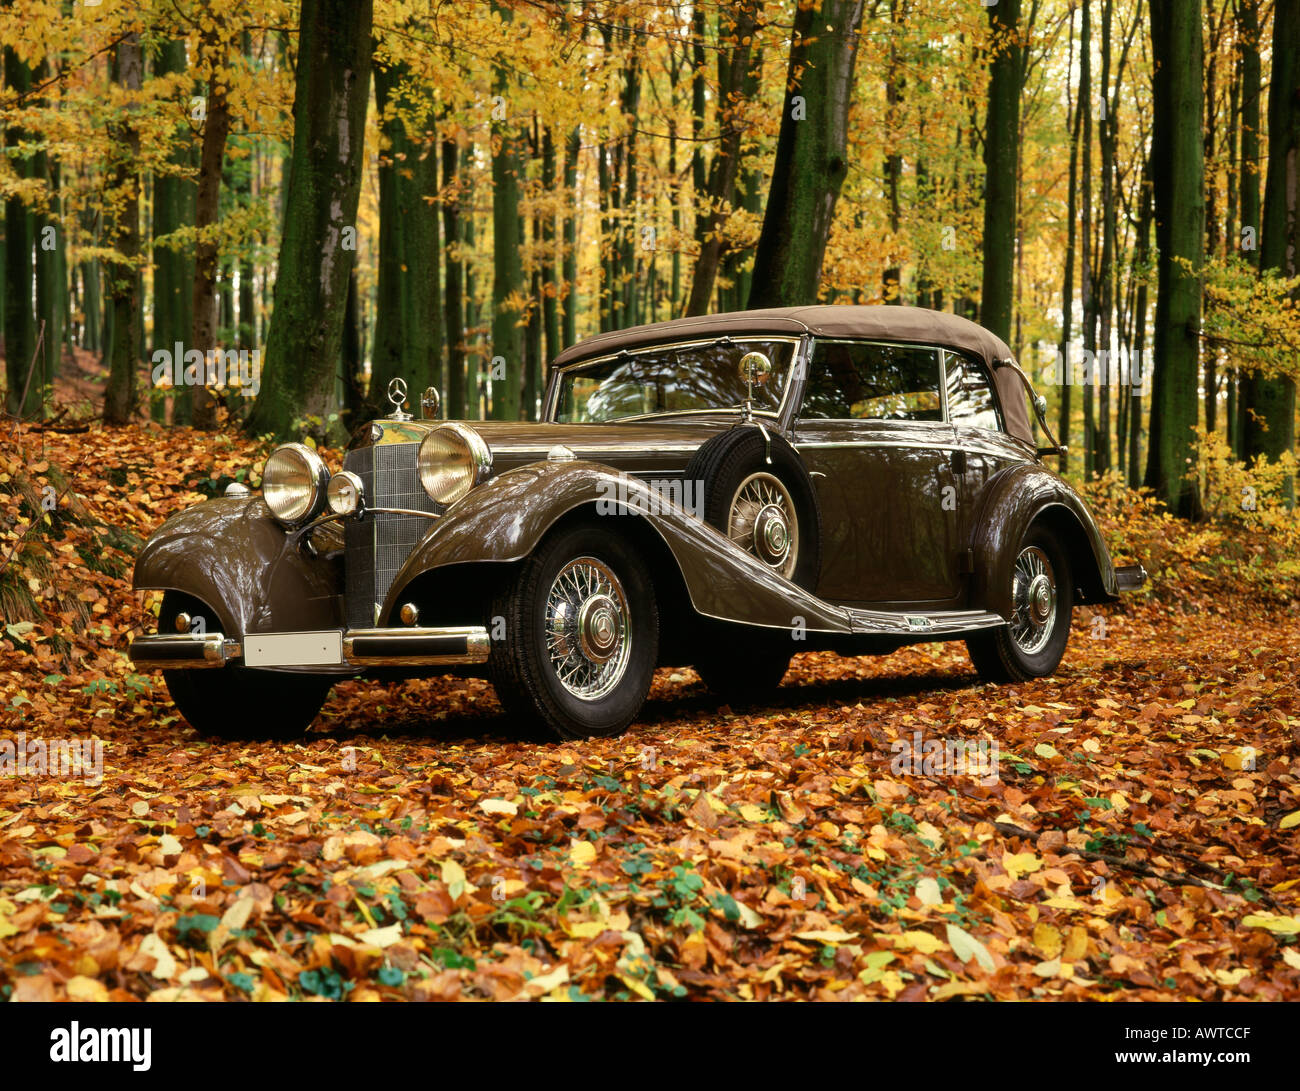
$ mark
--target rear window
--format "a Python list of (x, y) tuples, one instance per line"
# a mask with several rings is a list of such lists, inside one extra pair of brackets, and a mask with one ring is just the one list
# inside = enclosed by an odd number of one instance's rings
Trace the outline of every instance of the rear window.
[(944, 357), (949, 419), (955, 425), (1000, 431), (1000, 423), (996, 403), (987, 374), (981, 365), (955, 353), (947, 352)]

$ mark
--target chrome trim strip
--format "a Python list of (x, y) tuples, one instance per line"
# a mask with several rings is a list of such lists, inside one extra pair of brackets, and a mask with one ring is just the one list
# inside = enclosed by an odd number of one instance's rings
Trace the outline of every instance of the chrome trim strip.
[[(588, 446), (571, 442), (564, 445), (571, 449), (578, 460), (584, 460), (585, 454), (634, 454), (641, 450), (651, 455), (666, 454), (692, 454), (699, 449), (700, 444), (686, 444), (671, 446), (639, 447), (633, 444), (611, 444)], [(532, 447), (493, 447), (494, 455), (504, 457), (518, 457), (545, 456), (555, 444)]]
[[(640, 421), (691, 416), (706, 416), (714, 414), (735, 415), (743, 414), (743, 408), (726, 408), (715, 408), (669, 411), (614, 418), (608, 421), (593, 423), (609, 425)], [(762, 410), (754, 410), (754, 415), (768, 417), (774, 420), (779, 420), (779, 411)], [(549, 423), (564, 423), (562, 422), (545, 422)], [(575, 424), (571, 426), (581, 426), (581, 424)]]
[(797, 442), (792, 444), (798, 452), (807, 449), (829, 449), (875, 447), (921, 448), (947, 451), (957, 449), (968, 449), (956, 441), (944, 443), (923, 441), (893, 440), (856, 440), (854, 441), (821, 441)]
[(441, 518), (441, 513), (427, 512), (413, 509), (386, 507), (367, 507), (362, 514), (368, 515), (373, 514), (391, 514), (417, 516), (436, 521)]
[(947, 451), (962, 450), (972, 454), (979, 454), (1002, 459), (1025, 459), (1021, 453), (996, 447), (966, 443), (959, 438), (953, 442), (941, 443), (922, 441), (890, 440), (818, 441), (797, 442), (793, 444), (798, 452), (803, 450), (874, 447), (894, 447), (930, 449)]

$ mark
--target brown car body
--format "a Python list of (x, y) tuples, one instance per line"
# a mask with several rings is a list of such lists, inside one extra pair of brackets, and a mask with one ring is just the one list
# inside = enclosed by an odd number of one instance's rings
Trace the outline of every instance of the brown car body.
[[(394, 415), (358, 429), (343, 464), (362, 480), (371, 508), (354, 517), (319, 516), (298, 527), (284, 527), (259, 495), (226, 496), (172, 516), (150, 539), (137, 559), (134, 586), (173, 592), (173, 603), (192, 604), (131, 645), (137, 665), (175, 673), (199, 667), (253, 666), (261, 634), (340, 634), (338, 662), (269, 660), (276, 674), (354, 675), (366, 671), (482, 670), (490, 657), (493, 619), (489, 609), (518, 568), (560, 527), (609, 511), (615, 495), (619, 519), (603, 523), (628, 540), (647, 566), (661, 618), (657, 663), (689, 663), (717, 629), (801, 633), (804, 648), (827, 647), (850, 653), (885, 650), (910, 642), (989, 634), (1013, 620), (1018, 550), (1034, 527), (1047, 527), (1061, 546), (1074, 602), (1106, 602), (1144, 578), (1137, 567), (1117, 573), (1098, 528), (1081, 496), (1043, 461), (1027, 413), (1028, 384), (1002, 340), (954, 315), (901, 307), (797, 307), (684, 319), (593, 337), (563, 352), (552, 366), (541, 422), (466, 422), (491, 450), (488, 478), (445, 509), (425, 499), (414, 469), (419, 442), (443, 421)], [(558, 422), (559, 383), (565, 372), (648, 350), (720, 339), (788, 338), (793, 362), (778, 409), (752, 414), (729, 408), (592, 423)], [(679, 479), (702, 446), (739, 428), (757, 428), (771, 445), (773, 435), (797, 452), (814, 484), (820, 515), (820, 571), (813, 586), (800, 586), (663, 493), (663, 483)], [(997, 399), (999, 428), (964, 427), (941, 420), (811, 419), (800, 415), (813, 346), (820, 340), (923, 346), (984, 370)], [(198, 610), (209, 620), (196, 632), (179, 626)]]

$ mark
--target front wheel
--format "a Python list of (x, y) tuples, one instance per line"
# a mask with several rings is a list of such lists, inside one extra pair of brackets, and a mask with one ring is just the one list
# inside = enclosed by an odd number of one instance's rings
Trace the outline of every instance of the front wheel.
[(1074, 587), (1066, 555), (1054, 533), (1044, 525), (1031, 528), (1022, 543), (1012, 574), (1012, 615), (1008, 625), (969, 637), (966, 642), (972, 663), (982, 679), (995, 682), (1020, 681), (1051, 675), (1057, 668), (1067, 645), (1071, 621)]
[(201, 733), (221, 738), (282, 740), (302, 735), (315, 719), (331, 688), (332, 679), (327, 676), (261, 670), (239, 666), (226, 666), (220, 668), (165, 671), (163, 676), (174, 703), (185, 719)]
[[(200, 733), (223, 738), (280, 740), (301, 735), (311, 725), (325, 701), (334, 680), (330, 676), (263, 670), (231, 665), (218, 668), (163, 671), (163, 679), (180, 714)], [(183, 612), (206, 632), (219, 632), (221, 625), (215, 613), (197, 598), (175, 591), (166, 591), (159, 612), (159, 632), (175, 632), (177, 617)]]
[(508, 713), (527, 724), (543, 724), (563, 739), (618, 735), (633, 722), (648, 693), (657, 660), (659, 629), (657, 607), (646, 567), (626, 538), (589, 524), (560, 530), (544, 541), (522, 565), (516, 577), (493, 605), (493, 615), (505, 619), (505, 638), (493, 642), (488, 668), (498, 694)]

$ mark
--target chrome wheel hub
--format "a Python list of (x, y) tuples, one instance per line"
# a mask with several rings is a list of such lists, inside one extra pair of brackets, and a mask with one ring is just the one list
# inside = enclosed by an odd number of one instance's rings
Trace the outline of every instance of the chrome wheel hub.
[(585, 600), (579, 607), (577, 621), (579, 644), (582, 654), (593, 662), (604, 663), (611, 657), (617, 647), (621, 626), (617, 604), (608, 595), (598, 594)]
[(1054, 571), (1050, 560), (1043, 550), (1034, 545), (1022, 550), (1017, 559), (1013, 576), (1013, 614), (1011, 624), (1011, 635), (1018, 646), (1027, 654), (1035, 654), (1043, 649), (1049, 641), (1055, 628), (1057, 595)]
[(612, 691), (622, 679), (627, 667), (631, 647), (630, 614), (627, 597), (620, 581), (607, 565), (593, 557), (581, 557), (567, 563), (557, 575), (547, 596), (546, 607), (547, 651), (550, 665), (561, 685), (570, 693), (584, 700), (598, 700)]
[(789, 534), (784, 513), (776, 504), (764, 505), (756, 517), (753, 536), (755, 551), (769, 565), (779, 565), (784, 559), (789, 547)]
[(748, 476), (738, 488), (731, 504), (728, 526), (728, 535), (732, 541), (756, 556), (775, 571), (788, 578), (792, 577), (798, 558), (798, 527), (792, 498), (784, 483), (772, 473), (760, 472)]

